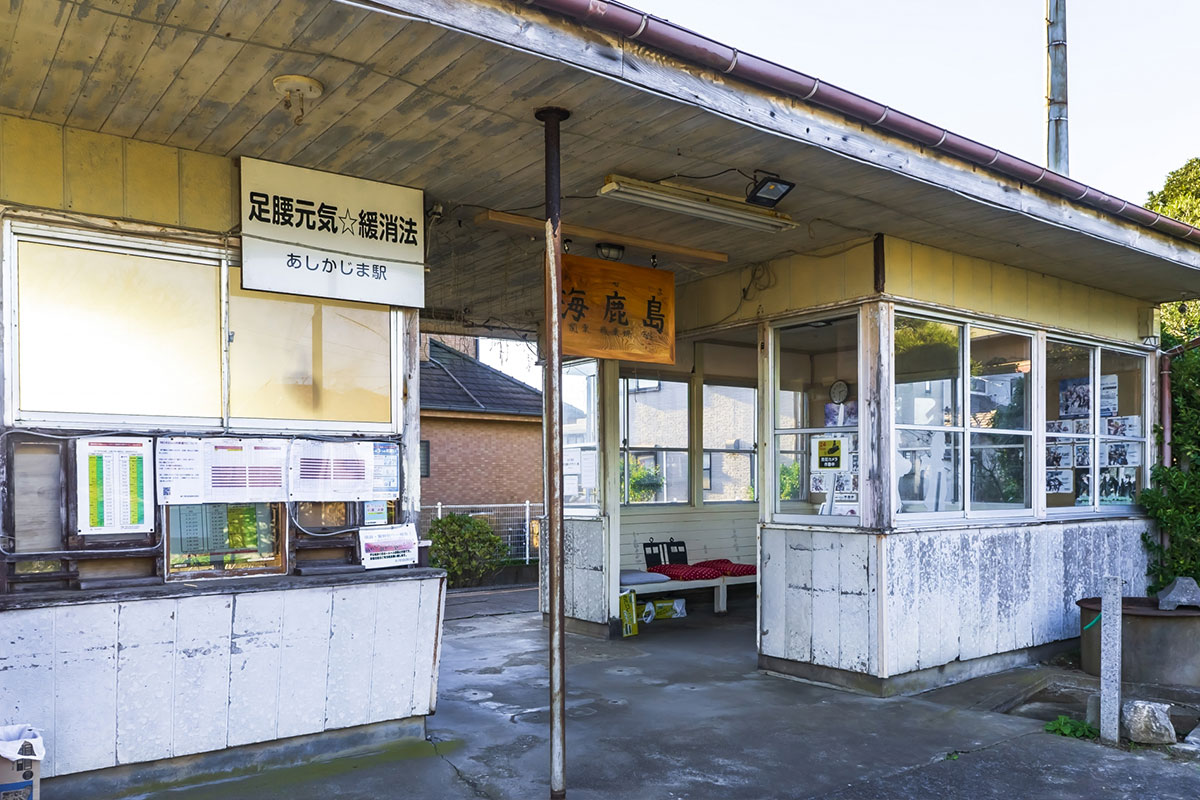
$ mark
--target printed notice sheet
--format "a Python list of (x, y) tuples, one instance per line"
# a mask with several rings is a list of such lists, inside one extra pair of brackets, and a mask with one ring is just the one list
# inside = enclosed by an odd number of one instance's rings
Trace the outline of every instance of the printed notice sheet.
[(288, 467), (289, 477), (289, 499), (295, 501), (356, 501), (374, 499), (375, 442), (331, 442), (316, 440), (295, 440), (291, 443)]
[(76, 443), (78, 530), (81, 534), (151, 533), (154, 526), (153, 504), (150, 500), (153, 483), (153, 458), (152, 439), (128, 437), (79, 438)]
[(415, 525), (411, 523), (359, 530), (360, 554), (362, 565), (367, 569), (416, 564), (418, 559), (418, 539)]
[(373, 442), (373, 498), (377, 500), (389, 500), (397, 498), (400, 493), (400, 449), (398, 444), (393, 442)]
[(288, 441), (280, 439), (167, 437), (159, 440), (156, 454), (159, 502), (166, 505), (228, 502), (237, 503), (283, 502), (288, 498), (285, 485)]

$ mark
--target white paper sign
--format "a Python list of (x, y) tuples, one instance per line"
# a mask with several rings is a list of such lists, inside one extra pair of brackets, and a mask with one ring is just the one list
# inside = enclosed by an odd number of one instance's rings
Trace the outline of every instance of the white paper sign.
[(314, 440), (294, 440), (291, 445), (289, 459), (289, 499), (295, 501), (356, 501), (373, 499), (374, 475), (374, 450), (372, 442), (330, 442)]
[(376, 257), (360, 257), (333, 249), (320, 249), (289, 243), (283, 243), (243, 236), (241, 284), (244, 289), (256, 290), (420, 308), (424, 306), (424, 267)]
[(243, 286), (247, 288), (415, 307), (423, 306), (424, 260), (424, 198), (421, 190), (248, 158), (241, 158), (241, 218), (243, 241)]
[(156, 455), (158, 470), (158, 501), (166, 505), (227, 502), (238, 503), (282, 502), (287, 500), (287, 441), (280, 439), (254, 438), (215, 438), (169, 437), (159, 440)]
[(359, 530), (360, 557), (363, 566), (368, 569), (408, 565), (418, 563), (418, 539), (415, 525), (411, 523), (406, 524)]
[(157, 499), (160, 504), (199, 504), (204, 502), (203, 455), (203, 439), (190, 437), (163, 437), (156, 442)]
[(373, 442), (373, 495), (375, 500), (389, 500), (397, 498), (400, 492), (400, 457), (399, 444), (392, 442)]
[(114, 534), (151, 532), (154, 528), (154, 505), (152, 501), (153, 473), (153, 459), (152, 439), (128, 437), (79, 438), (76, 444), (76, 489), (77, 529), (80, 534)]

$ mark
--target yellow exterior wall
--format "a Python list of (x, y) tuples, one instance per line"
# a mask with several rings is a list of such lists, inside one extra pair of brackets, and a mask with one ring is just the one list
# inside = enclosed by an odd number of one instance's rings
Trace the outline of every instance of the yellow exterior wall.
[[(962, 255), (892, 237), (884, 237), (885, 293), (902, 301), (906, 299), (1031, 323), (1048, 329), (1069, 331), (1138, 343), (1152, 332), (1153, 307), (1139, 300), (1019, 268)], [(858, 247), (825, 258), (799, 255), (770, 262), (765, 273), (755, 276), (749, 267), (682, 285), (677, 290), (677, 332), (684, 333), (716, 325), (735, 324), (874, 296), (874, 245), (870, 240)], [(744, 301), (741, 293), (750, 286)]]
[(885, 290), (890, 295), (1034, 323), (1045, 328), (1072, 331), (1137, 343), (1150, 331), (1142, 332), (1139, 324), (1153, 308), (1143, 301), (1034, 272), (957, 254), (891, 237), (885, 237)]
[[(789, 311), (830, 305), (872, 295), (874, 281), (873, 242), (868, 240), (858, 247), (825, 257), (797, 255), (769, 262), (764, 273), (754, 277), (752, 268), (745, 268), (682, 285), (677, 290), (677, 332), (685, 332), (718, 324), (729, 324), (778, 315)], [(746, 298), (742, 300), (743, 289), (749, 286)]]
[(233, 159), (199, 153), (0, 114), (0, 202), (82, 213), (216, 232), (228, 231), (238, 223), (238, 180)]

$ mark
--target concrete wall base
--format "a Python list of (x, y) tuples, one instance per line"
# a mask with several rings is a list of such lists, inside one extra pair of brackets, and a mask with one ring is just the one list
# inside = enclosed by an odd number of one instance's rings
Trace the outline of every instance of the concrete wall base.
[(829, 667), (799, 662), (760, 654), (758, 658), (758, 668), (770, 673), (880, 697), (917, 694), (925, 691), (1049, 659), (1056, 655), (1079, 647), (1078, 637), (964, 661), (959, 661), (886, 678)]
[[(599, 639), (606, 639), (621, 638), (620, 620), (615, 618), (606, 623), (598, 623), (565, 616), (565, 632), (577, 634)], [(549, 614), (542, 613), (542, 622), (545, 627), (549, 627)]]
[(49, 798), (71, 798), (75, 800), (106, 800), (136, 794), (147, 797), (156, 796), (177, 785), (199, 785), (271, 769), (321, 761), (328, 762), (397, 743), (410, 743), (414, 746), (425, 746), (425, 716), (419, 716), (236, 747), (200, 754), (120, 766), (56, 777), (42, 782), (42, 794)]

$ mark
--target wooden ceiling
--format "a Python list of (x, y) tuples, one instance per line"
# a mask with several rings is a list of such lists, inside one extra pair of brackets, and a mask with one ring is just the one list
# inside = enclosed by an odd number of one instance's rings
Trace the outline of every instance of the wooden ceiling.
[[(0, 110), (26, 117), (214, 154), (254, 157), (422, 188), (447, 213), (429, 231), (427, 302), (431, 317), (528, 330), (540, 316), (541, 245), (529, 235), (481, 228), (473, 223), (482, 208), (538, 215), (542, 196), (542, 128), (532, 115), (539, 106), (560, 105), (573, 113), (563, 128), (564, 219), (575, 224), (729, 254), (729, 264), (698, 264), (660, 255), (659, 265), (676, 271), (679, 283), (790, 253), (811, 251), (882, 232), (973, 255), (1150, 298), (1176, 291), (1168, 265), (1143, 253), (974, 201), (953, 192), (730, 120), (677, 99), (652, 94), (592, 73), (445, 28), (324, 0), (10, 0), (10, 12), (0, 17)], [(677, 178), (712, 190), (739, 195), (754, 169), (768, 169), (799, 182), (779, 208), (803, 224), (795, 231), (767, 234), (594, 197), (607, 173), (653, 180), (675, 175), (712, 177)], [(271, 85), (273, 77), (290, 73), (313, 76), (326, 87), (297, 126)], [(793, 113), (815, 113), (788, 101)]]

